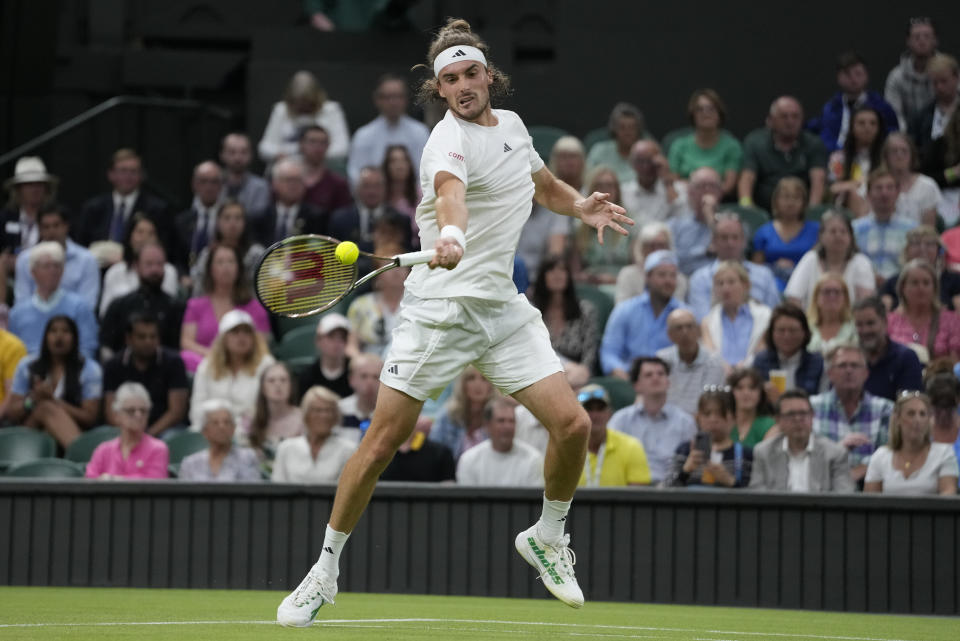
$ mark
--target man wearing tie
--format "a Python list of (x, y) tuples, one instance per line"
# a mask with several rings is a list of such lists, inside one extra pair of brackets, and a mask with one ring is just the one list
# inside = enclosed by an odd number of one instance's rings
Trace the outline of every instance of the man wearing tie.
[(357, 243), (361, 250), (370, 252), (374, 250), (374, 228), (376, 223), (382, 219), (395, 221), (398, 228), (403, 230), (402, 246), (411, 247), (412, 233), (409, 217), (399, 212), (387, 204), (386, 180), (383, 172), (379, 167), (369, 166), (360, 170), (359, 177), (354, 189), (355, 195), (355, 203), (339, 209), (331, 215), (329, 225), (329, 234), (341, 241), (349, 240)]
[(214, 161), (204, 161), (195, 167), (192, 179), (192, 189), (194, 197), (190, 208), (177, 215), (175, 220), (177, 239), (175, 250), (175, 265), (182, 274), (188, 274), (194, 260), (213, 238), (217, 214), (222, 204), (223, 181), (221, 168)]
[(136, 212), (144, 212), (155, 221), (160, 232), (164, 230), (164, 217), (167, 207), (165, 202), (141, 190), (144, 175), (140, 158), (133, 149), (122, 148), (113, 153), (110, 166), (107, 171), (107, 177), (113, 191), (92, 198), (83, 205), (79, 218), (71, 227), (71, 234), (79, 245), (87, 246), (96, 241), (108, 240), (123, 243), (131, 215)]
[(286, 158), (275, 163), (272, 173), (272, 186), (274, 202), (261, 219), (257, 239), (265, 244), (271, 244), (289, 236), (303, 234), (327, 234), (326, 215), (314, 206), (303, 200), (306, 190), (303, 165), (298, 159)]

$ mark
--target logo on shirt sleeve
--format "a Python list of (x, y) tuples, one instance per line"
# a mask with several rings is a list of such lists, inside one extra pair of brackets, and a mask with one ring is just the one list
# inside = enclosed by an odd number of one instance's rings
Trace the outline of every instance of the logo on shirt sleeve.
[(452, 152), (448, 152), (448, 156), (457, 160), (461, 162), (464, 162), (465, 160), (464, 156), (458, 153), (454, 152), (450, 151)]

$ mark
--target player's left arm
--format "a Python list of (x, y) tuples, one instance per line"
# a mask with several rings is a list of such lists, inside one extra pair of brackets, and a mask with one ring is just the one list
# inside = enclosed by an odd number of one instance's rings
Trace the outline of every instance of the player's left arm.
[(624, 209), (618, 205), (608, 201), (609, 194), (596, 192), (584, 197), (572, 187), (556, 177), (546, 166), (532, 174), (535, 187), (534, 197), (537, 202), (551, 211), (579, 219), (584, 223), (597, 229), (598, 241), (603, 244), (603, 228), (609, 228), (623, 235), (629, 234), (621, 224), (633, 225), (634, 221), (627, 217)]

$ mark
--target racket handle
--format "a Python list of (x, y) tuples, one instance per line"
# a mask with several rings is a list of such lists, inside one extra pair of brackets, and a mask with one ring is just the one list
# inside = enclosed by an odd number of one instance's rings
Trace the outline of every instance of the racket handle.
[(431, 249), (429, 250), (425, 250), (401, 254), (394, 257), (397, 261), (399, 266), (403, 267), (426, 263), (430, 262), (434, 257), (437, 250)]

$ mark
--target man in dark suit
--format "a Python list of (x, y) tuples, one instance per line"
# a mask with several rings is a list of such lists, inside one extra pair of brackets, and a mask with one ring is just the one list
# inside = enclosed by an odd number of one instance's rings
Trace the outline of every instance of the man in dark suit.
[(933, 56), (928, 63), (926, 72), (934, 89), (934, 99), (919, 111), (910, 123), (908, 131), (913, 138), (922, 159), (926, 159), (935, 140), (941, 137), (948, 121), (960, 102), (960, 69), (956, 59), (949, 55), (937, 53)]
[(334, 212), (329, 222), (329, 234), (341, 241), (349, 240), (355, 242), (362, 251), (373, 251), (375, 236), (374, 232), (379, 223), (389, 223), (389, 227), (403, 231), (400, 241), (405, 248), (411, 247), (412, 229), (410, 218), (386, 204), (386, 182), (384, 174), (379, 167), (370, 166), (361, 169), (355, 189), (355, 203)]
[(188, 274), (195, 259), (206, 246), (211, 243), (214, 237), (217, 214), (222, 204), (223, 182), (222, 169), (214, 161), (203, 161), (195, 167), (192, 179), (192, 189), (194, 197), (190, 207), (175, 217), (175, 245), (172, 249), (174, 263), (181, 274)]
[(273, 168), (272, 175), (273, 202), (259, 222), (259, 228), (256, 240), (266, 246), (293, 235), (306, 234), (327, 234), (327, 219), (326, 214), (313, 205), (303, 201), (306, 190), (303, 166), (299, 160), (287, 158), (276, 163)]
[(137, 212), (144, 212), (157, 223), (158, 233), (162, 235), (167, 226), (165, 216), (167, 205), (163, 200), (142, 191), (143, 173), (141, 159), (133, 149), (121, 148), (113, 154), (110, 166), (107, 171), (107, 178), (113, 188), (111, 192), (93, 197), (83, 205), (78, 221), (71, 225), (71, 232), (78, 244), (88, 246), (93, 242), (101, 240), (111, 240), (122, 243), (127, 234), (127, 226), (132, 215)]

